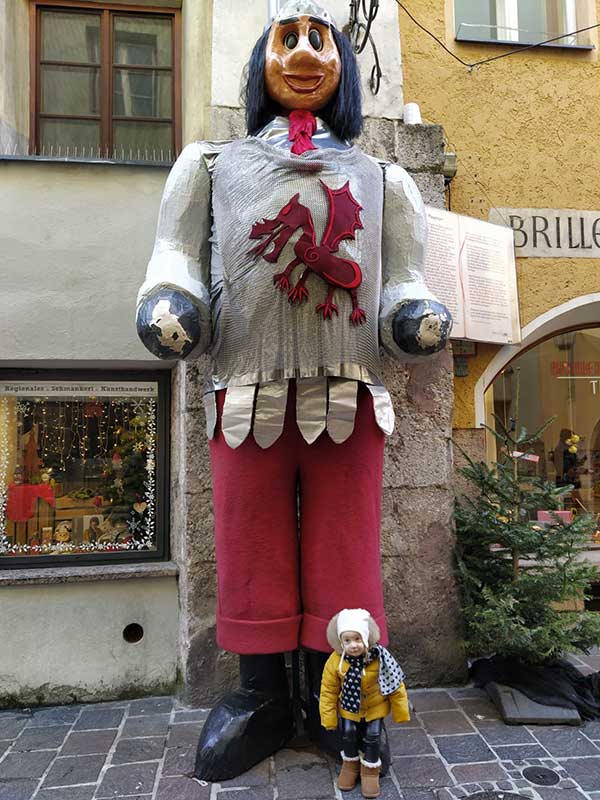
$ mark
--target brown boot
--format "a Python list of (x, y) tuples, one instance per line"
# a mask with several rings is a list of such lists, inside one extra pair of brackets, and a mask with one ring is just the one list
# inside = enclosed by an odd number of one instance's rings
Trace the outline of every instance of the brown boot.
[(361, 790), (364, 798), (375, 798), (379, 797), (380, 793), (379, 776), (381, 768), (381, 761), (379, 760), (376, 764), (372, 764), (361, 759), (360, 773), (361, 785)]
[(338, 780), (338, 786), (341, 791), (351, 791), (356, 785), (359, 779), (360, 765), (359, 757), (353, 758), (346, 757), (342, 751), (342, 760), (343, 758), (342, 768)]

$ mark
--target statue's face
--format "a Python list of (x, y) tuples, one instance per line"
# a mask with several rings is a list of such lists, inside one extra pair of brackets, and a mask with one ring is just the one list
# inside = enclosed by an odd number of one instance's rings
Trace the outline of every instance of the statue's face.
[(341, 73), (341, 59), (330, 28), (313, 17), (301, 15), (272, 24), (268, 40), (265, 65), (265, 81), (269, 97), (284, 109), (317, 111), (327, 105), (337, 91)]

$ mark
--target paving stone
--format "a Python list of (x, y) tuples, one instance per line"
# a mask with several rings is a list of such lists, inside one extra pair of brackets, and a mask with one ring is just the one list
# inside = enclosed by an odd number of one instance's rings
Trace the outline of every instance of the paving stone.
[(129, 717), (146, 716), (152, 716), (164, 713), (170, 713), (173, 707), (174, 701), (173, 697), (155, 697), (151, 698), (144, 698), (131, 701), (129, 705)]
[[(189, 778), (162, 778), (159, 783), (156, 800), (210, 800), (211, 786), (202, 786), (195, 781)], [(232, 796), (232, 800), (238, 800), (236, 796)], [(245, 798), (239, 798), (239, 800), (245, 800)]]
[(60, 756), (108, 753), (118, 732), (114, 730), (103, 730), (79, 732), (74, 732), (70, 734), (61, 750)]
[(585, 736), (577, 729), (562, 727), (545, 727), (534, 731), (535, 737), (545, 748), (551, 755), (564, 758), (581, 756), (596, 755), (600, 755), (600, 750)]
[(30, 800), (38, 785), (38, 780), (23, 780), (0, 781), (0, 800)]
[(582, 800), (585, 796), (580, 790), (571, 788), (548, 787), (538, 786), (536, 790), (544, 800)]
[(432, 735), (440, 735), (466, 733), (473, 733), (476, 731), (465, 715), (460, 710), (448, 710), (444, 711), (421, 713), (420, 718), (428, 733)]
[(278, 788), (278, 794), (279, 800), (296, 800), (309, 795), (311, 799), (318, 800), (322, 798), (331, 798), (335, 796), (331, 775), (327, 767), (318, 764), (304, 767), (295, 767), (278, 773), (276, 777)]
[[(222, 800), (237, 800), (238, 796), (243, 795), (243, 800), (273, 800), (274, 796), (274, 789), (271, 787), (264, 786), (266, 787), (253, 787), (243, 790), (243, 792), (237, 792), (232, 789), (219, 792), (218, 797)], [(348, 797), (345, 793), (344, 798)]]
[[(380, 788), (381, 792), (379, 796), (380, 800), (400, 800), (400, 795), (390, 777), (385, 777), (380, 779)], [(363, 796), (360, 787), (360, 782), (353, 791), (341, 793), (344, 800), (362, 800)], [(231, 798), (227, 798), (227, 800), (236, 800), (232, 796)], [(332, 799), (335, 795), (331, 795)], [(226, 798), (222, 798), (222, 800), (226, 800)]]
[(275, 758), (275, 770), (288, 769), (295, 766), (301, 766), (319, 763), (326, 763), (324, 756), (316, 750), (302, 749), (285, 748), (276, 753)]
[(500, 745), (537, 743), (535, 739), (525, 726), (513, 726), (505, 725), (502, 721), (490, 720), (480, 721), (475, 719), (475, 724), (479, 732), (490, 745)]
[(600, 790), (600, 756), (596, 757), (588, 757), (571, 759), (559, 762), (567, 771), (570, 777), (576, 781), (584, 791), (596, 791)]
[(405, 800), (436, 800), (436, 794), (432, 789), (412, 788), (403, 788), (402, 793)]
[(0, 740), (7, 740), (14, 739), (18, 736), (28, 723), (28, 718), (10, 717), (5, 718), (0, 718)]
[(142, 794), (152, 792), (158, 763), (148, 763), (146, 764), (134, 764), (111, 767), (107, 770), (97, 791), (96, 798), (113, 798), (122, 795)]
[(0, 740), (0, 759), (6, 751), (12, 746), (13, 746), (13, 741), (9, 740), (5, 740), (5, 741)]
[(558, 788), (563, 789), (577, 788), (577, 784), (574, 781), (570, 780), (562, 780), (559, 784)]
[(95, 782), (106, 760), (104, 755), (84, 755), (80, 756), (59, 757), (54, 762), (43, 783), (43, 788), (61, 786), (70, 786), (78, 784), (91, 783)]
[(63, 743), (67, 735), (71, 728), (67, 725), (54, 726), (26, 729), (23, 732), (15, 742), (13, 748), (13, 752), (35, 751), (37, 750), (58, 749)]
[(451, 786), (453, 782), (445, 767), (439, 758), (434, 756), (423, 756), (417, 757), (405, 756), (393, 759), (393, 770), (401, 788), (408, 787), (434, 788), (436, 787)]
[(446, 691), (415, 690), (411, 692), (411, 698), (415, 711), (419, 714), (424, 711), (434, 711), (452, 709), (457, 708), (457, 704)]
[(535, 744), (531, 745), (493, 746), (500, 759), (509, 759), (515, 762), (522, 762), (531, 758), (544, 758), (547, 754), (540, 745)]
[(134, 738), (142, 736), (153, 736), (166, 735), (168, 731), (170, 718), (168, 714), (148, 716), (141, 716), (127, 719), (121, 734), (123, 738)]
[(147, 737), (149, 738), (131, 739), (122, 739), (118, 742), (115, 750), (112, 756), (111, 763), (117, 765), (128, 763), (158, 760), (162, 757), (165, 745), (165, 737)]
[(469, 763), (491, 761), (495, 760), (495, 756), (482, 738), (482, 737), (476, 734), (471, 735), (447, 736), (436, 737), (435, 742), (443, 758), (449, 763)]
[(454, 796), (447, 787), (437, 790), (437, 800), (451, 800)]
[(93, 706), (84, 709), (80, 717), (75, 724), (74, 729), (76, 731), (98, 729), (105, 729), (118, 728), (122, 720), (126, 710), (125, 708), (100, 708)]
[(418, 729), (405, 729), (397, 728), (388, 730), (391, 752), (392, 756), (418, 755), (434, 753), (432, 745), (425, 731)]
[(473, 794), (474, 794), (481, 791), (480, 785), (476, 784), (468, 784), (463, 787), (467, 793), (468, 795)]
[(197, 747), (186, 747), (167, 749), (162, 774), (166, 776), (179, 776), (191, 774), (194, 768)]
[(12, 753), (8, 753), (0, 764), (0, 780), (5, 780), (35, 778), (40, 778), (56, 755), (54, 751), (37, 751), (29, 753), (25, 752)]
[(82, 706), (62, 706), (58, 707), (38, 709), (33, 710), (32, 715), (28, 723), (29, 727), (36, 727), (49, 725), (72, 724), (77, 718), (81, 712)]
[(500, 782), (497, 782), (497, 786), (499, 790), (506, 791), (511, 791), (514, 787), (513, 788), (513, 783), (509, 781), (504, 781)]
[(186, 722), (202, 722), (206, 720), (209, 710), (205, 709), (197, 709), (195, 710), (184, 710), (176, 711), (174, 715), (174, 724)]
[[(92, 784), (87, 786), (67, 787), (62, 787), (58, 788), (41, 790), (36, 796), (36, 800), (92, 800), (96, 786)], [(129, 798), (129, 800), (134, 800), (134, 798)]]
[(492, 763), (477, 763), (465, 764), (453, 767), (451, 771), (457, 783), (459, 784), (477, 781), (501, 781), (507, 778), (506, 772), (502, 768), (496, 761)]
[(170, 727), (167, 746), (172, 747), (197, 746), (200, 738), (202, 727), (195, 723), (181, 724)]
[(494, 791), (494, 783), (484, 782), (480, 782), (480, 785), (483, 791)]
[[(594, 740), (600, 739), (600, 721), (591, 721), (586, 723), (582, 728), (583, 733), (590, 738)], [(1, 734), (0, 732), (0, 738), (3, 738)]]
[[(245, 787), (260, 786), (268, 784), (270, 779), (270, 769), (269, 760), (266, 759), (251, 769), (236, 778), (220, 782), (222, 787)], [(298, 765), (295, 767), (302, 770), (306, 769), (310, 770), (311, 766), (316, 762), (312, 762)]]
[(479, 698), (477, 699), (465, 699), (459, 701), (459, 705), (468, 716), (474, 720), (500, 720), (501, 716), (499, 712), (490, 700), (485, 698)]
[(520, 788), (524, 788), (530, 786), (530, 783), (525, 779), (518, 779), (514, 781), (514, 783), (515, 787)]

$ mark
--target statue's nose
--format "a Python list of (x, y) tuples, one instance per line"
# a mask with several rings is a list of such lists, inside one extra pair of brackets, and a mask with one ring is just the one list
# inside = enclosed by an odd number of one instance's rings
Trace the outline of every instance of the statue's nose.
[(311, 45), (307, 37), (302, 36), (299, 40), (297, 45), (288, 58), (287, 65), (290, 71), (295, 70), (304, 71), (322, 69), (321, 61), (317, 53)]

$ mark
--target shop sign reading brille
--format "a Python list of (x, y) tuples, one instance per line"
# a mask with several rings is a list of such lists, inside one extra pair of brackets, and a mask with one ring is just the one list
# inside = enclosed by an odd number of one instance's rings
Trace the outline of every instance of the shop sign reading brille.
[(512, 228), (514, 232), (515, 253), (517, 257), (541, 257), (600, 258), (600, 211), (564, 209), (503, 208), (490, 209), (489, 221)]

